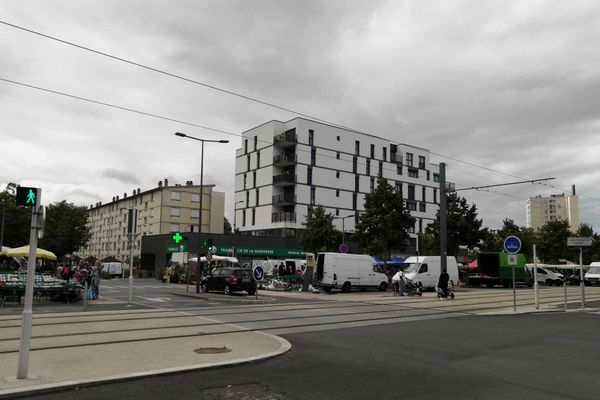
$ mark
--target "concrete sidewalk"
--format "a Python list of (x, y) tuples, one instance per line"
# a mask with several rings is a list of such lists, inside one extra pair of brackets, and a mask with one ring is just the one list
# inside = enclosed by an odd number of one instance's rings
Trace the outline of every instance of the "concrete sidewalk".
[[(18, 351), (20, 327), (15, 326), (2, 330), (7, 338), (2, 343), (0, 357), (0, 398), (12, 397), (21, 394), (39, 393), (69, 386), (84, 386), (98, 382), (117, 381), (146, 376), (250, 362), (283, 354), (292, 347), (285, 339), (261, 332), (239, 332), (240, 326), (226, 325), (232, 330), (239, 330), (231, 333), (215, 331), (208, 335), (193, 326), (184, 330), (190, 337), (179, 337), (175, 339), (163, 339), (146, 335), (143, 330), (132, 334), (118, 332), (111, 335), (116, 341), (131, 339), (140, 341), (109, 343), (111, 336), (83, 332), (77, 335), (80, 324), (61, 324), (45, 327), (36, 327), (37, 320), (49, 315), (34, 317), (33, 335), (32, 348), (29, 358), (28, 379), (16, 379), (18, 364)], [(67, 318), (89, 317), (106, 318), (106, 313), (88, 313), (60, 314)], [(147, 324), (144, 319), (134, 322), (124, 319), (123, 323), (128, 329), (145, 328)], [(13, 316), (0, 319), (0, 323), (6, 326), (21, 325)], [(169, 325), (175, 322), (167, 318), (158, 329), (169, 329)], [(64, 337), (44, 338), (48, 330), (55, 336), (63, 330)], [(55, 345), (64, 345), (65, 340), (74, 345), (47, 349)], [(129, 315), (121, 313), (125, 319)]]

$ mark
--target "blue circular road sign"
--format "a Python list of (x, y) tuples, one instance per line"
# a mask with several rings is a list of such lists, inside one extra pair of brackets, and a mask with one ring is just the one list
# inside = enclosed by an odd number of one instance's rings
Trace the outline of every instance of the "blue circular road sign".
[(507, 253), (511, 254), (515, 254), (519, 252), (521, 248), (521, 241), (518, 237), (514, 236), (508, 236), (504, 241), (504, 249)]
[(264, 271), (262, 267), (263, 266), (257, 265), (259, 266), (255, 266), (253, 270), (253, 274), (254, 280), (258, 282), (263, 280), (264, 276)]

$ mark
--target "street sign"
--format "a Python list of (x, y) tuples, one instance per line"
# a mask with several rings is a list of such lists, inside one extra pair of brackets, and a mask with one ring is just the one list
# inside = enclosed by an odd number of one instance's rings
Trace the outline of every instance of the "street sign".
[(508, 265), (515, 266), (518, 264), (517, 261), (518, 259), (516, 254), (509, 254), (507, 258), (508, 258)]
[(349, 250), (349, 248), (347, 244), (343, 243), (339, 245), (339, 252), (342, 253), (347, 253)]
[(253, 268), (253, 276), (255, 281), (258, 282), (262, 281), (264, 277), (264, 271), (262, 267), (263, 266), (258, 265)]
[(212, 255), (211, 253), (207, 253), (205, 257), (206, 261), (210, 261), (212, 259)]
[(504, 249), (507, 253), (511, 254), (515, 254), (519, 252), (521, 248), (521, 241), (518, 237), (514, 236), (508, 236), (504, 241)]
[(37, 201), (40, 189), (31, 187), (24, 187), (18, 186), (15, 199), (17, 205), (22, 206), (35, 206)]
[(568, 237), (567, 242), (567, 246), (572, 247), (588, 247), (592, 245), (593, 241), (592, 237)]

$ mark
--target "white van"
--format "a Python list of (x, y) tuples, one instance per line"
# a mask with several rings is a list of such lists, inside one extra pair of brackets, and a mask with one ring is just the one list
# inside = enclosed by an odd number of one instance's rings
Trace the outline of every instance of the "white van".
[(122, 263), (118, 262), (106, 262), (102, 264), (103, 268), (103, 271), (108, 273), (112, 277), (121, 277), (123, 273)]
[(316, 268), (313, 283), (316, 287), (322, 288), (327, 292), (334, 288), (339, 288), (344, 292), (348, 292), (354, 288), (359, 288), (363, 289), (372, 288), (382, 291), (386, 290), (388, 286), (388, 278), (370, 255), (362, 255), (338, 253), (319, 253), (317, 259)]
[[(430, 288), (434, 289), (438, 282), (441, 271), (441, 260), (440, 256), (424, 256), (414, 257), (414, 256), (406, 259), (404, 263), (400, 266), (405, 271), (405, 276), (413, 282), (425, 289)], [(447, 272), (449, 275), (449, 282), (452, 286), (456, 286), (458, 282), (458, 269), (455, 257), (447, 256)]]
[(585, 285), (600, 284), (600, 262), (592, 262), (589, 266), (589, 270), (585, 273), (584, 278)]

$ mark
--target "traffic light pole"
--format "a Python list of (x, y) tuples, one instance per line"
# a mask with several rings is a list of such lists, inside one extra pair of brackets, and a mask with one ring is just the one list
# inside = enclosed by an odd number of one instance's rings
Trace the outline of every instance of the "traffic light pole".
[(38, 217), (40, 213), (40, 202), (41, 188), (37, 193), (35, 201), (35, 205), (32, 210), (31, 227), (30, 232), (29, 255), (27, 273), (27, 280), (25, 296), (25, 303), (23, 313), (22, 327), (20, 341), (17, 379), (23, 379), (27, 378), (28, 374), (29, 354), (31, 342), (32, 316), (32, 311), (33, 293), (35, 273), (38, 235)]

